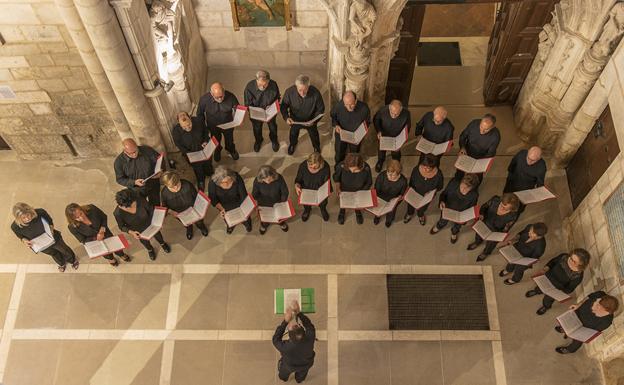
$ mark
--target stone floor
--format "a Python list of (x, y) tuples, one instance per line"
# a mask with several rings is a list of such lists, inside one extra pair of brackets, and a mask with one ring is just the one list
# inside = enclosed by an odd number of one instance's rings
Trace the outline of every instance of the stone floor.
[[(84, 251), (67, 231), (62, 209), (70, 202), (95, 203), (108, 213), (112, 227), (113, 194), (118, 188), (113, 177), (112, 158), (71, 163), (15, 161), (10, 153), (0, 154), (0, 179), (11, 182), (0, 185), (0, 251), (0, 382), (11, 385), (198, 384), (278, 384), (275, 367), (278, 357), (269, 340), (280, 319), (271, 313), (274, 287), (315, 287), (318, 312), (310, 316), (319, 331), (316, 362), (306, 382), (311, 384), (546, 385), (602, 384), (599, 367), (582, 353), (563, 357), (553, 351), (562, 340), (552, 329), (555, 316), (565, 309), (561, 304), (541, 318), (535, 315), (539, 300), (524, 298), (523, 292), (532, 286), (527, 280), (514, 287), (505, 286), (497, 275), (504, 259), (496, 254), (477, 266), (474, 261), (477, 253), (464, 251), (474, 234), (464, 227), (456, 246), (448, 243), (449, 231), (433, 236), (416, 221), (394, 224), (390, 229), (373, 225), (369, 214), (360, 227), (350, 214), (344, 226), (336, 224), (337, 197), (330, 198), (331, 221), (323, 222), (316, 211), (305, 225), (298, 217), (291, 219), (288, 234), (273, 226), (263, 237), (257, 231), (257, 218), (251, 234), (238, 227), (230, 236), (213, 208), (208, 211), (209, 236), (186, 240), (182, 226), (168, 217), (162, 233), (172, 246), (172, 254), (159, 253), (157, 261), (150, 262), (145, 251), (134, 241), (129, 250), (135, 261), (112, 268), (103, 260), (88, 260)], [(486, 288), (490, 331), (388, 331), (385, 273), (452, 274), (482, 274)], [(58, 274), (49, 257), (30, 253), (10, 233), (11, 205), (20, 200), (48, 210), (82, 262), (79, 270)], [(480, 203), (502, 190), (508, 160), (522, 146), (515, 135), (510, 107), (485, 108), (475, 103), (448, 108), (458, 134), (469, 120), (491, 110), (498, 116), (503, 138), (496, 161), (480, 188)], [(249, 187), (260, 164), (274, 164), (291, 185), (297, 166), (311, 149), (305, 134), (294, 157), (285, 156), (286, 131), (280, 118), (281, 151), (275, 155), (266, 143), (259, 155), (251, 152), (252, 137), (247, 123), (235, 132), (241, 158), (235, 163), (225, 155), (222, 162), (239, 170)], [(542, 219), (550, 226), (546, 259), (562, 249), (561, 219), (570, 209), (565, 175), (550, 171), (546, 183), (561, 198), (529, 206), (513, 230)], [(210, 79), (221, 79), (238, 94), (252, 74), (234, 71), (226, 72), (211, 71)], [(414, 142), (409, 141), (404, 159), (405, 174), (409, 174), (416, 161)], [(323, 154), (332, 155), (328, 124), (323, 125)], [(415, 118), (439, 100), (423, 98), (421, 107), (411, 108)], [(451, 176), (455, 155), (444, 156), (442, 164), (444, 175)], [(282, 86), (295, 76), (291, 70), (273, 74)], [(479, 72), (462, 75), (468, 83), (479, 84)], [(432, 208), (428, 217), (429, 226), (440, 213)], [(424, 88), (436, 82), (421, 74)], [(375, 146), (369, 141), (364, 152), (372, 154)], [(323, 76), (312, 74), (321, 89)], [(402, 204), (397, 218), (402, 218), (405, 208)]]

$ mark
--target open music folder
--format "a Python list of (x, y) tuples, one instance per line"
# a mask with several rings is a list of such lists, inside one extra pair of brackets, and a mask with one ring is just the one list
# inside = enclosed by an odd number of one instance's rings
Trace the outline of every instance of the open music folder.
[(341, 192), (339, 197), (340, 201), (340, 208), (351, 209), (361, 209), (370, 208), (376, 206), (378, 200), (375, 188), (370, 190), (363, 190), (352, 192)]
[(293, 121), (293, 125), (301, 125), (306, 127), (310, 127), (311, 126), (317, 121), (321, 119), (324, 115), (323, 112), (312, 119), (308, 121), (304, 122)]
[(164, 157), (165, 152), (161, 152), (157, 158), (153, 174), (152, 174), (143, 180), (146, 181), (157, 175), (162, 169), (162, 164)]
[(588, 343), (601, 334), (601, 332), (590, 328), (584, 327), (574, 310), (569, 310), (555, 318), (563, 329), (565, 334), (569, 337), (580, 342)]
[(410, 187), (406, 192), (402, 198), (410, 205), (416, 209), (418, 209), (424, 206), (432, 201), (436, 193), (435, 189), (428, 192), (423, 195), (421, 195), (412, 188)]
[(417, 150), (424, 154), (428, 154), (439, 155), (443, 154), (449, 151), (452, 147), (453, 141), (451, 140), (441, 143), (437, 144), (428, 140), (423, 137), (422, 136), (416, 147)]
[(471, 227), (483, 240), (488, 241), (500, 242), (504, 241), (507, 237), (508, 233), (506, 232), (497, 232), (490, 230), (486, 223), (480, 220)]
[(344, 129), (340, 129), (340, 140), (344, 142), (352, 144), (357, 145), (363, 140), (368, 131), (368, 126), (365, 120), (358, 127), (355, 131), (351, 132)]
[(306, 189), (302, 189), (301, 193), (298, 197), (298, 203), (301, 205), (317, 206), (330, 196), (331, 190), (330, 180), (328, 179), (318, 190)]
[(494, 158), (490, 158), (476, 159), (466, 155), (459, 155), (456, 161), (454, 166), (458, 169), (467, 173), (484, 173), (488, 171), (491, 166), (493, 162)]
[(527, 204), (539, 202), (557, 197), (549, 190), (544, 186), (542, 186), (537, 188), (533, 189), (518, 191), (514, 193), (523, 204)]
[(394, 198), (389, 201), (386, 201), (378, 197), (377, 198), (377, 205), (374, 207), (364, 209), (377, 217), (380, 217), (394, 210), (401, 198), (400, 196)]
[(250, 119), (267, 122), (277, 115), (280, 109), (279, 102), (277, 99), (275, 102), (268, 106), (265, 109), (257, 107), (249, 106)]
[(84, 246), (87, 253), (88, 257), (92, 259), (118, 251), (129, 247), (129, 243), (123, 234), (118, 235), (104, 239), (100, 241), (97, 240), (84, 243)]
[(571, 296), (556, 288), (549, 280), (546, 276), (542, 274), (543, 275), (538, 275), (532, 278), (536, 284), (543, 293), (553, 298), (559, 302), (564, 302), (570, 299)]
[(177, 214), (177, 218), (181, 221), (184, 226), (188, 226), (204, 218), (211, 201), (210, 199), (204, 192), (200, 190), (197, 195), (193, 206)]
[(258, 210), (261, 222), (270, 223), (279, 223), (294, 216), (295, 212), (294, 208), (290, 199), (286, 201), (277, 203), (271, 207), (262, 206), (258, 206)]
[(248, 107), (242, 105), (238, 105), (233, 111), (234, 111), (233, 120), (229, 122), (217, 125), (217, 127), (221, 128), (222, 129), (229, 129), (240, 126), (242, 123), (246, 114)]
[(391, 137), (381, 136), (379, 140), (379, 147), (381, 151), (398, 151), (408, 139), (408, 133), (407, 126), (405, 126), (399, 135), (395, 137)]
[(187, 155), (189, 162), (194, 163), (209, 160), (212, 156), (217, 147), (218, 147), (219, 143), (213, 135), (205, 147), (202, 150), (194, 152), (188, 152)]
[(315, 292), (314, 288), (289, 289), (279, 288), (274, 290), (274, 310), (275, 314), (283, 314), (291, 306), (293, 301), (296, 301), (299, 305), (301, 313), (315, 313)]
[(536, 263), (539, 259), (523, 257), (517, 249), (513, 245), (509, 245), (499, 249), (500, 254), (510, 263), (520, 265), (527, 266), (531, 266)]
[(42, 221), (44, 229), (44, 233), (30, 240), (31, 244), (31, 248), (35, 253), (39, 253), (41, 251), (46, 249), (55, 243), (54, 237), (50, 227), (46, 220), (42, 218)]
[(238, 208), (226, 211), (224, 219), (229, 227), (232, 227), (243, 222), (247, 220), (257, 205), (256, 201), (253, 198), (249, 193), (248, 195)]
[(140, 234), (140, 238), (146, 240), (150, 239), (162, 228), (165, 217), (167, 210), (167, 208), (159, 206), (155, 206), (150, 226), (142, 232)]
[(479, 206), (477, 205), (462, 211), (458, 211), (447, 208), (442, 209), (442, 218), (459, 224), (463, 224), (469, 221), (478, 217), (479, 215)]

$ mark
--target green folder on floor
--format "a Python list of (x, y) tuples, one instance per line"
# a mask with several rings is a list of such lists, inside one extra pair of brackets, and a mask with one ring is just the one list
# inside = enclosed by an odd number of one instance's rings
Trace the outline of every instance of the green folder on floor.
[(279, 288), (274, 291), (274, 310), (275, 314), (283, 314), (293, 300), (297, 300), (303, 313), (315, 313), (315, 305), (314, 288), (289, 289)]

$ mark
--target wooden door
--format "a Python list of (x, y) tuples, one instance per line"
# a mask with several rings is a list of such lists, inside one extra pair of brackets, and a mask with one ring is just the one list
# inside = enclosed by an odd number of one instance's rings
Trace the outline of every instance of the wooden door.
[(486, 105), (511, 105), (515, 102), (537, 52), (538, 44), (538, 36), (545, 24), (549, 23), (552, 17), (551, 13), (558, 0), (504, 0), (500, 7), (489, 42), (483, 94)]
[(401, 17), (403, 20), (398, 50), (390, 63), (386, 91), (386, 104), (395, 99), (400, 100), (404, 105), (408, 105), (414, 69), (416, 64), (416, 59), (419, 39), (425, 12), (425, 5), (412, 4), (408, 3), (402, 12)]
[(566, 168), (568, 182), (573, 208), (577, 207), (594, 186), (620, 151), (610, 110), (608, 106), (597, 121), (592, 129)]

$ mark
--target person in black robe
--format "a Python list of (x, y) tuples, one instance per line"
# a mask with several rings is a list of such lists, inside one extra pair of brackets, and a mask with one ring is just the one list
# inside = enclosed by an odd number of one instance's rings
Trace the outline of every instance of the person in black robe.
[(344, 160), (347, 153), (358, 153), (360, 150), (361, 142), (357, 145), (340, 141), (340, 131), (345, 130), (355, 132), (360, 125), (364, 122), (370, 126), (370, 109), (366, 103), (358, 100), (354, 92), (348, 91), (344, 93), (342, 100), (335, 104), (331, 112), (332, 126), (335, 132), (334, 136), (335, 144), (335, 163), (336, 165)]
[[(109, 228), (107, 222), (107, 215), (94, 204), (83, 205), (79, 205), (75, 203), (71, 203), (66, 207), (65, 212), (66, 218), (68, 222), (68, 229), (81, 244), (97, 240), (101, 241), (107, 238), (113, 237), (113, 234)], [(110, 253), (102, 256), (114, 267), (118, 266), (119, 262), (112, 253)], [(130, 262), (131, 257), (127, 255), (123, 249), (113, 253), (126, 262)]]
[[(569, 309), (574, 311), (584, 327), (601, 332), (605, 330), (612, 325), (615, 313), (619, 307), (619, 302), (616, 297), (609, 295), (603, 291), (597, 291), (590, 294), (582, 303), (573, 305)], [(581, 341), (573, 340), (566, 346), (560, 346), (555, 349), (559, 354), (567, 354), (576, 352), (583, 344)], [(567, 338), (562, 327), (558, 325), (554, 329), (559, 333), (564, 334), (564, 338)]]
[[(316, 340), (316, 333), (315, 328), (310, 319), (300, 311), (297, 303), (295, 309), (288, 307), (284, 314), (284, 319), (276, 329), (272, 339), (273, 346), (280, 352), (281, 357), (278, 362), (278, 377), (283, 381), (288, 381), (290, 374), (295, 373), (295, 379), (297, 383), (303, 382), (308, 374), (309, 369), (313, 366), (315, 354), (314, 349), (314, 344)], [(285, 341), (282, 337), (288, 332), (289, 339)]]
[[(460, 212), (476, 205), (478, 200), (478, 186), (479, 182), (478, 177), (474, 174), (466, 174), (460, 180), (453, 178), (447, 185), (439, 197), (439, 207), (442, 211), (445, 207)], [(430, 234), (436, 234), (450, 222), (442, 218), (442, 212), (440, 218), (437, 222), (430, 230)], [(463, 224), (457, 223), (453, 223), (451, 230), (451, 236), (450, 240), (452, 244), (456, 243), (458, 238), (458, 234)]]
[[(243, 179), (238, 173), (222, 166), (215, 168), (215, 172), (211, 178), (208, 185), (208, 194), (212, 205), (220, 211), (220, 214), (224, 219), (226, 211), (232, 210), (238, 208), (247, 197), (248, 195)], [(247, 232), (251, 232), (252, 228), (251, 216), (243, 223)], [(236, 226), (230, 227), (226, 225), (226, 230), (227, 234), (231, 234)]]
[[(546, 245), (545, 235), (548, 229), (544, 223), (540, 222), (528, 225), (511, 240), (506, 242), (507, 245), (511, 245), (525, 258), (539, 259), (545, 251)], [(507, 285), (512, 285), (520, 282), (526, 270), (530, 268), (529, 266), (511, 263), (507, 263), (504, 269), (499, 272), (499, 277), (504, 277), (509, 274), (513, 273), (512, 277), (502, 281)]]
[[(501, 139), (500, 132), (496, 126), (496, 117), (491, 114), (486, 114), (480, 119), (475, 119), (471, 121), (461, 133), (459, 139), (459, 144), (460, 148), (459, 155), (467, 155), (475, 159), (491, 158), (496, 155), (496, 151)], [(455, 174), (455, 178), (460, 179), (465, 173), (458, 169)], [(484, 174), (478, 173), (479, 181), (481, 181)]]
[(310, 78), (305, 75), (298, 75), (293, 86), (287, 88), (281, 101), (280, 110), (285, 121), (290, 127), (288, 154), (292, 156), (298, 143), (299, 133), (301, 129), (307, 129), (314, 151), (320, 153), (320, 140), (317, 126), (318, 120), (308, 126), (293, 123), (295, 122), (307, 122), (324, 113), (325, 107), (322, 95), (318, 89), (310, 84)]
[[(479, 212), (479, 220), (483, 221), (490, 230), (496, 232), (509, 232), (509, 231), (518, 218), (518, 214), (519, 200), (515, 194), (507, 193), (501, 197), (496, 195), (481, 206)], [(483, 252), (477, 258), (477, 262), (481, 262), (489, 256), (496, 246), (497, 242), (493, 241), (486, 241)], [(475, 232), (475, 240), (467, 246), (467, 250), (474, 250), (484, 241), (479, 234)]]
[[(149, 259), (153, 261), (156, 259), (156, 253), (150, 241), (140, 237), (140, 233), (147, 229), (151, 224), (152, 219), (154, 212), (154, 206), (152, 205), (134, 191), (135, 190), (125, 189), (116, 193), (115, 198), (117, 205), (114, 211), (114, 216), (121, 231), (126, 232), (139, 241), (148, 251)], [(152, 237), (155, 238), (165, 253), (170, 253), (171, 249), (164, 239), (160, 230)]]
[(234, 128), (226, 129), (221, 129), (218, 125), (231, 122), (234, 116), (233, 112), (239, 104), (237, 97), (232, 93), (224, 89), (222, 83), (216, 82), (211, 85), (210, 92), (201, 97), (198, 104), (197, 116), (202, 117), (211, 134), (218, 140), (219, 144), (214, 154), (214, 161), (219, 162), (221, 158), (221, 153), (223, 146), (223, 139), (225, 147), (234, 161), (239, 159), (239, 154), (236, 149), (234, 141)]
[[(198, 194), (197, 190), (189, 180), (181, 179), (177, 173), (173, 172), (165, 172), (162, 178), (164, 185), (161, 194), (162, 205), (168, 209), (168, 213), (175, 216), (193, 206)], [(194, 223), (204, 237), (208, 235), (208, 231), (203, 218)], [(186, 226), (186, 237), (190, 240), (193, 236), (193, 224)]]
[[(288, 201), (289, 191), (283, 176), (278, 173), (272, 166), (265, 165), (260, 167), (257, 177), (254, 180), (252, 190), (252, 196), (260, 207), (273, 207), (275, 204)], [(259, 230), (260, 234), (264, 235), (268, 229), (269, 223), (261, 222)], [(289, 228), (286, 221), (283, 221), (279, 224), (282, 231), (287, 232)]]
[(172, 133), (173, 141), (189, 163), (196, 177), (198, 190), (205, 190), (205, 178), (210, 176), (214, 172), (211, 159), (204, 160), (199, 162), (191, 163), (187, 156), (187, 153), (200, 151), (206, 146), (210, 140), (210, 134), (204, 123), (203, 117), (199, 116), (192, 118), (185, 111), (177, 114), (178, 124), (173, 128)]
[(415, 136), (417, 137), (421, 136), (431, 142), (438, 144), (453, 140), (454, 129), (455, 129), (451, 121), (447, 118), (448, 112), (444, 107), (438, 105), (435, 109), (424, 114), (416, 125), (415, 130)]
[[(244, 101), (246, 106), (258, 107), (265, 109), (280, 99), (280, 92), (277, 83), (270, 78), (269, 72), (261, 70), (256, 73), (256, 77), (247, 84), (244, 91)], [(258, 120), (250, 119), (252, 124), (255, 141), (254, 146), (254, 151), (259, 152), (263, 141), (262, 128), (263, 122)], [(267, 124), (269, 128), (269, 138), (272, 143), (272, 148), (274, 152), (278, 151), (280, 146), (278, 139), (276, 117), (273, 117)]]
[[(508, 167), (508, 174), (503, 191), (512, 193), (519, 191), (533, 189), (544, 185), (546, 170), (547, 172), (546, 164), (542, 156), (542, 152), (539, 147), (534, 146), (526, 150), (521, 150), (511, 160)], [(519, 208), (521, 212), (525, 209), (522, 203)]]
[[(373, 121), (377, 134), (378, 139), (382, 136), (387, 137), (397, 137), (406, 127), (408, 134), (411, 127), (411, 115), (409, 110), (403, 108), (402, 103), (398, 100), (392, 100), (390, 104), (383, 107), (374, 115)], [(386, 159), (386, 151), (378, 150), (378, 159), (375, 168), (376, 172), (380, 172)], [(391, 151), (391, 158), (400, 161), (401, 157), (401, 150), (399, 149), (396, 151)]]
[[(578, 248), (569, 253), (562, 253), (550, 260), (543, 269), (545, 275), (555, 288), (562, 291), (567, 294), (572, 293), (575, 289), (583, 280), (584, 271), (589, 264), (591, 257), (588, 251), (582, 248)], [(544, 294), (542, 305), (536, 312), (538, 315), (542, 315), (548, 311), (552, 306), (555, 300), (551, 297)], [(543, 293), (537, 286), (525, 293), (525, 297), (531, 297)]]
[[(363, 159), (361, 155), (356, 153), (348, 153), (343, 162), (337, 164), (334, 171), (333, 179), (336, 184), (336, 191), (339, 196), (342, 191), (349, 192), (354, 192), (362, 190), (369, 190), (372, 186), (372, 175), (370, 167)], [(341, 208), (338, 217), (338, 223), (342, 225), (345, 221), (346, 209)], [(361, 210), (355, 209), (356, 221), (359, 225), (363, 223), (363, 215)]]
[[(295, 188), (297, 195), (301, 195), (301, 189), (317, 190), (327, 182), (329, 181), (329, 188), (331, 193), (330, 169), (329, 165), (318, 152), (311, 153), (306, 160), (299, 165), (296, 177), (295, 178)], [(328, 199), (324, 199), (319, 205), (322, 217), (324, 221), (329, 221), (329, 215), (327, 208)], [(311, 212), (312, 206), (308, 205), (303, 205), (304, 209), (302, 215), (302, 221), (306, 222), (309, 218)]]
[[(424, 154), (420, 159), (418, 164), (412, 171), (409, 182), (409, 186), (422, 196), (433, 190), (440, 191), (443, 189), (444, 177), (439, 167), (439, 158), (431, 154)], [(424, 226), (426, 223), (426, 218), (425, 213), (430, 204), (428, 203), (417, 209), (408, 204), (407, 211), (403, 221), (405, 223), (409, 223), (415, 212), (419, 219), (419, 223)]]
[(14, 205), (12, 211), (14, 219), (11, 225), (11, 229), (20, 241), (26, 246), (32, 249), (32, 240), (45, 233), (47, 225), (54, 241), (54, 243), (41, 251), (43, 253), (51, 256), (58, 266), (59, 272), (65, 272), (67, 262), (75, 269), (78, 269), (79, 263), (73, 251), (64, 241), (60, 232), (54, 228), (54, 224), (50, 215), (42, 208), (34, 208), (25, 203), (19, 202)]
[[(402, 166), (398, 160), (393, 159), (388, 162), (387, 169), (378, 175), (375, 181), (375, 186), (377, 197), (382, 199), (387, 202), (397, 197), (402, 197), (407, 189), (407, 179), (402, 173)], [(386, 214), (385, 225), (388, 229), (393, 223), (399, 203), (397, 203), (392, 211)], [(380, 221), (380, 217), (375, 216), (373, 222), (376, 226)]]
[(154, 173), (159, 153), (149, 146), (137, 146), (136, 142), (129, 138), (122, 141), (123, 147), (123, 152), (114, 160), (114, 167), (117, 183), (123, 186), (138, 192), (142, 197), (147, 199), (152, 205), (156, 206), (160, 205), (160, 181), (159, 183), (160, 172), (151, 178), (146, 180), (150, 176)]

